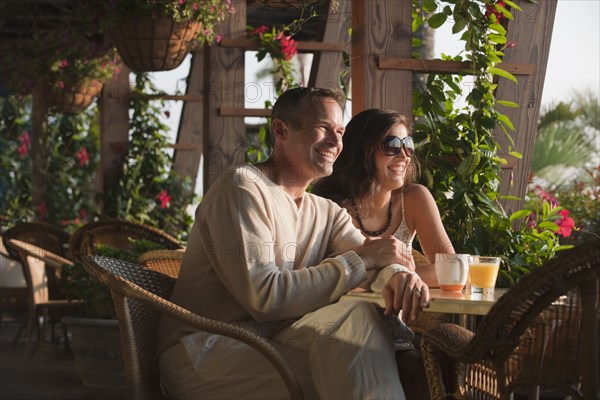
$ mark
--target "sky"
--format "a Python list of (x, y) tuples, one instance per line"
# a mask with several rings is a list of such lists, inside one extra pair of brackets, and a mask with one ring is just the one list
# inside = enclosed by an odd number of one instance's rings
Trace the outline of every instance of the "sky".
[[(572, 100), (574, 91), (590, 90), (600, 99), (600, 0), (558, 0), (541, 103), (542, 110), (561, 101), (568, 102)], [(260, 108), (267, 97), (269, 87), (253, 77), (255, 70), (260, 69), (256, 64), (253, 53), (247, 52), (246, 59), (247, 70), (246, 82), (259, 82), (250, 86), (246, 93), (247, 101), (246, 108)], [(164, 72), (154, 74), (154, 80), (158, 87), (170, 94), (175, 92), (176, 88), (185, 88), (182, 80), (189, 73), (189, 55), (185, 62), (174, 71)], [(436, 38), (436, 57), (441, 52), (455, 55), (459, 48), (457, 38), (450, 38), (450, 27), (444, 32), (442, 27)], [(172, 128), (171, 137), (173, 142), (175, 139), (182, 102), (172, 101), (167, 103), (170, 110), (170, 117), (166, 122)]]

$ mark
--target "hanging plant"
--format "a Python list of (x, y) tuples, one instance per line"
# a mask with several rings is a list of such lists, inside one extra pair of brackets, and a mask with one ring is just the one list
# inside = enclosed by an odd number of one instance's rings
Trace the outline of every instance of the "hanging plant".
[(102, 3), (103, 11), (100, 18), (105, 31), (115, 45), (125, 64), (135, 72), (171, 70), (179, 66), (191, 49), (197, 44), (211, 44), (220, 39), (215, 27), (224, 20), (228, 15), (236, 12), (231, 0), (205, 0), (201, 1), (183, 0), (160, 1), (148, 0), (115, 0)]

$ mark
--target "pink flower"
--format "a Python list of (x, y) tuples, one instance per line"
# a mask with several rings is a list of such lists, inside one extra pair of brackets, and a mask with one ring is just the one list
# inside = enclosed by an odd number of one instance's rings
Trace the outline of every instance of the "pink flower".
[(21, 144), (20, 145), (18, 149), (21, 158), (25, 158), (27, 156), (31, 142), (30, 137), (28, 131), (24, 131), (18, 138)]
[(36, 208), (37, 214), (38, 212), (39, 218), (40, 220), (44, 220), (46, 217), (48, 211), (46, 206), (45, 202), (41, 202)]
[(197, 12), (199, 8), (198, 4), (196, 2), (194, 3), (193, 3), (192, 7), (193, 11)]
[(184, 4), (185, 2), (185, 0), (179, 0), (179, 4), (180, 6)]
[(215, 37), (215, 42), (218, 44), (220, 44), (222, 40), (222, 36), (218, 34)]
[(532, 210), (528, 218), (527, 225), (531, 228), (535, 227), (536, 225), (536, 212)]
[(60, 61), (59, 69), (64, 70), (68, 65), (68, 60), (64, 59)]
[(86, 149), (82, 147), (76, 155), (79, 160), (79, 162), (80, 166), (84, 166), (88, 164), (87, 163), (89, 158), (89, 156)]
[(573, 229), (575, 228), (574, 221), (572, 218), (568, 217), (569, 211), (565, 209), (558, 213), (563, 217), (554, 223), (559, 226), (559, 230), (555, 233), (564, 237), (567, 237), (571, 235)]
[(158, 196), (157, 196), (161, 203), (161, 208), (167, 208), (172, 198), (168, 193), (167, 190), (164, 190), (160, 192)]
[(505, 46), (505, 49), (509, 49), (514, 47), (517, 46), (518, 43), (514, 41), (508, 41)]

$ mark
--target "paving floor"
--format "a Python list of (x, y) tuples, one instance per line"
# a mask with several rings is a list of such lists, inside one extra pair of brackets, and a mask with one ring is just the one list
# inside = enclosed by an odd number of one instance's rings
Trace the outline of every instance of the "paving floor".
[(15, 343), (13, 339), (18, 331), (18, 325), (4, 322), (1, 324), (0, 361), (0, 399), (13, 400), (103, 400), (90, 389), (83, 386), (75, 366), (75, 362), (72, 352), (66, 352), (63, 346), (57, 343), (44, 342), (36, 351), (29, 361), (24, 362), (23, 357), (25, 350), (25, 339), (21, 336)]

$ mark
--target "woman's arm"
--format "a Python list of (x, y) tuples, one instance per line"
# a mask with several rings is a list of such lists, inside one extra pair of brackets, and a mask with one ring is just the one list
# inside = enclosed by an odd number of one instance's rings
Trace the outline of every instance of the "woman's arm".
[(419, 242), (424, 253), (429, 263), (418, 265), (416, 270), (423, 280), (431, 287), (437, 287), (438, 285), (435, 275), (435, 253), (447, 253), (451, 254), (455, 253), (454, 249), (443, 225), (438, 208), (433, 197), (427, 188), (418, 184), (412, 184), (405, 193), (405, 212), (409, 228), (416, 230)]

